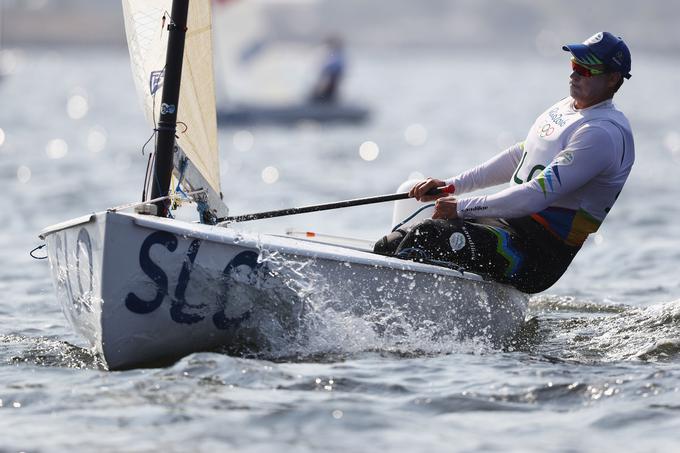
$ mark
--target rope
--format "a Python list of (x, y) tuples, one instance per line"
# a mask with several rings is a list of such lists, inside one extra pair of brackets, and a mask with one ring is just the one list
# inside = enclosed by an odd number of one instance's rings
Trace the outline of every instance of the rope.
[(148, 186), (150, 175), (152, 160), (154, 153), (150, 153), (147, 161), (147, 165), (145, 173), (145, 177), (143, 187), (142, 195), (141, 199), (144, 200), (146, 199), (146, 192), (150, 189)]
[(31, 257), (37, 260), (43, 260), (48, 258), (48, 256), (47, 255), (43, 256), (37, 256), (33, 253), (45, 247), (48, 244), (43, 244), (41, 245), (40, 245), (31, 250), (29, 253)]
[(412, 219), (418, 214), (424, 210), (428, 208), (433, 207), (435, 206), (434, 202), (433, 204), (426, 205), (420, 208), (394, 227), (391, 231), (392, 232), (396, 231), (399, 228)]

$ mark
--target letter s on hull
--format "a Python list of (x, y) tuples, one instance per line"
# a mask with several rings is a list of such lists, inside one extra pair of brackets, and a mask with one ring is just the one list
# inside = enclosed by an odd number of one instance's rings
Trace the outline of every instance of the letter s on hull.
[(176, 250), (178, 244), (178, 240), (173, 234), (162, 231), (158, 231), (148, 236), (143, 243), (140, 250), (139, 261), (142, 271), (156, 284), (157, 290), (155, 297), (149, 301), (142, 299), (132, 292), (127, 295), (125, 301), (126, 307), (132, 312), (140, 314), (147, 314), (157, 309), (161, 304), (164, 298), (168, 293), (168, 278), (164, 271), (155, 263), (150, 259), (150, 250), (153, 245), (158, 244), (165, 246), (168, 250), (172, 252)]

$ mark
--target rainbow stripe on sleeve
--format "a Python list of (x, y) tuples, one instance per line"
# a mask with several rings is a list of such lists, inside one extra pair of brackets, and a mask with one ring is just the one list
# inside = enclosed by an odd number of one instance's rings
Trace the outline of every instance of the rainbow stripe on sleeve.
[(555, 181), (561, 185), (562, 184), (559, 172), (559, 167), (555, 165), (545, 168), (536, 178), (536, 179), (544, 195), (547, 196), (547, 191), (553, 192), (555, 191), (554, 186)]

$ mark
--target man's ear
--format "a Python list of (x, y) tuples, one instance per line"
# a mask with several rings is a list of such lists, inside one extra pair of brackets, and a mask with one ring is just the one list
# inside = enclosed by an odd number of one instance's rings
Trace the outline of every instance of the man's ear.
[(621, 73), (617, 72), (613, 72), (608, 74), (608, 87), (612, 88), (616, 88), (619, 84), (622, 79), (622, 77)]

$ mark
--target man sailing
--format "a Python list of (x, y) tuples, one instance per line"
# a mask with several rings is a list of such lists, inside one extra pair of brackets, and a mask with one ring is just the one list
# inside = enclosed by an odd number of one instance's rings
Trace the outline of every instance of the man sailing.
[[(631, 55), (624, 41), (608, 32), (600, 32), (580, 44), (565, 45), (562, 49), (571, 53), (570, 95), (549, 108), (536, 119), (524, 141), (514, 145), (482, 164), (449, 179), (428, 178), (415, 184), (409, 192), (411, 197), (424, 202), (436, 200), (433, 216), (409, 229), (396, 230), (376, 243), (374, 252), (427, 262), (446, 263), (465, 270), (486, 275), (494, 280), (512, 285), (524, 292), (533, 293), (547, 289), (561, 277), (588, 236), (597, 230), (619, 195), (634, 163), (634, 143), (630, 125), (626, 117), (613, 104), (612, 99), (625, 80), (630, 78)], [(492, 195), (461, 197), (464, 193), (509, 182), (510, 186)], [(445, 187), (454, 194), (426, 195), (432, 188)]]

